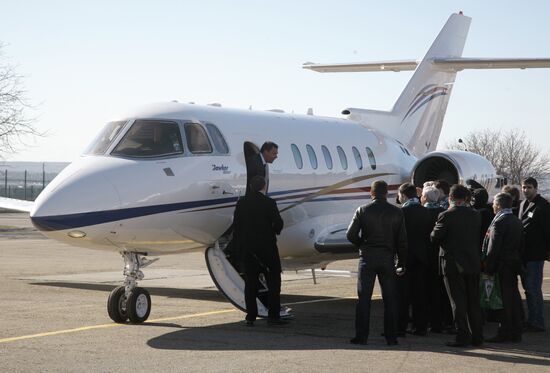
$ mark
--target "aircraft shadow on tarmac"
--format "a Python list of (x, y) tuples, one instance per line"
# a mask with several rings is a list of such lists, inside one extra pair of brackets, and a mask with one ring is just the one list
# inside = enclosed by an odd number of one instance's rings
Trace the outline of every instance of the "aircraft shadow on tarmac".
[[(227, 300), (216, 288), (208, 289), (193, 289), (175, 288), (153, 287), (146, 287), (151, 296), (161, 296), (171, 298), (189, 299), (210, 301), (223, 302), (227, 302)], [(95, 291), (110, 292), (119, 285), (88, 283), (69, 282), (49, 281), (31, 283), (30, 285), (59, 287), (66, 288), (88, 290)]]
[[(205, 289), (194, 289), (159, 287), (146, 287), (151, 296), (158, 296), (179, 299), (186, 299), (211, 301), (227, 303), (228, 307), (232, 306), (227, 299), (214, 287)], [(34, 282), (29, 284), (39, 286), (48, 286), (96, 291), (100, 291), (108, 293), (112, 291), (118, 285), (91, 283), (66, 282), (52, 281), (45, 281), (43, 282)], [(329, 299), (333, 299), (333, 297), (298, 295), (283, 295), (285, 303), (303, 302), (315, 300)]]
[[(260, 350), (318, 350), (351, 349), (384, 350), (393, 349), (406, 351), (433, 352), (480, 358), (513, 364), (524, 364), (550, 366), (550, 353), (547, 333), (525, 334), (523, 343), (498, 345), (486, 343), (482, 348), (458, 349), (445, 346), (445, 342), (454, 339), (452, 335), (432, 334), (423, 337), (410, 335), (399, 339), (400, 345), (388, 347), (381, 335), (383, 322), (383, 305), (381, 300), (373, 300), (371, 316), (371, 337), (367, 346), (356, 346), (349, 344), (349, 338), (353, 335), (355, 302), (351, 299), (342, 299), (335, 302), (328, 302), (294, 305), (293, 309), (296, 317), (290, 324), (281, 326), (268, 326), (265, 320), (258, 319), (253, 327), (246, 327), (243, 322), (219, 324), (201, 327), (179, 325), (182, 329), (150, 339), (147, 343), (151, 348), (169, 350), (198, 350), (203, 351)], [(496, 323), (490, 323), (485, 328), (486, 336), (493, 336), (496, 330)], [(288, 296), (283, 296), (283, 303), (289, 302)]]

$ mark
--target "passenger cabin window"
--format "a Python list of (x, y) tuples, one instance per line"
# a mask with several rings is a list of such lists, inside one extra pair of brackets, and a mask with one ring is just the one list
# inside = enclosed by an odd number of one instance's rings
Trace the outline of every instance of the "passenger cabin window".
[(218, 128), (218, 127), (211, 123), (206, 123), (206, 127), (214, 145), (214, 147), (218, 153), (223, 154), (227, 154), (229, 153), (229, 149), (227, 144), (223, 136)]
[(107, 123), (98, 135), (94, 139), (86, 149), (85, 148), (84, 154), (101, 155), (105, 153), (112, 143), (115, 138), (123, 127), (127, 121), (116, 121)]
[(113, 155), (133, 157), (154, 157), (181, 154), (184, 152), (179, 127), (177, 123), (168, 121), (144, 120), (136, 120), (132, 126), (124, 136), (111, 154)]
[(376, 160), (373, 152), (370, 147), (366, 147), (366, 151), (369, 161), (372, 171), (376, 169)]
[(331, 170), (333, 167), (333, 163), (331, 155), (328, 149), (325, 145), (322, 145), (321, 147), (325, 160), (326, 165), (329, 170)]
[(318, 163), (316, 155), (314, 150), (312, 146), (308, 144), (307, 143), (306, 148), (310, 161), (311, 165), (313, 169), (317, 169), (318, 167)]
[(356, 161), (357, 167), (359, 170), (363, 169), (363, 164), (361, 156), (357, 148), (353, 146), (352, 149), (352, 151), (354, 155)]
[(212, 146), (203, 127), (199, 124), (195, 123), (185, 123), (184, 126), (187, 143), (189, 150), (194, 154), (205, 154), (212, 153)]
[(347, 157), (344, 151), (341, 146), (337, 146), (337, 150), (341, 164), (342, 168), (345, 170), (349, 169), (348, 168), (348, 164)]
[(303, 162), (301, 154), (299, 149), (295, 144), (291, 144), (291, 148), (294, 158), (296, 165), (298, 169), (302, 169), (303, 167)]

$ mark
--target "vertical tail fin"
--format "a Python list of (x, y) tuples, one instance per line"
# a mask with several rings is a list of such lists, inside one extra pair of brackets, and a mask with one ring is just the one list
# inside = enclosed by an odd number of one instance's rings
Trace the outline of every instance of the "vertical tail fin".
[(436, 67), (431, 61), (435, 58), (444, 58), (461, 57), (470, 24), (471, 18), (458, 14), (452, 14), (423, 59), (416, 69), (412, 77), (396, 102), (391, 112), (357, 109), (346, 109), (343, 114), (349, 114), (349, 118), (378, 129), (397, 139), (408, 147), (415, 155), (419, 156), (435, 149), (439, 138), (445, 113), (455, 79), (456, 71)]

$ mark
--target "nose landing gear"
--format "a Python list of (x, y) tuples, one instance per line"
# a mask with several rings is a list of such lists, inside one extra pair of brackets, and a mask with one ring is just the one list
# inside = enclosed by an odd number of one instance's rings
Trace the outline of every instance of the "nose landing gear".
[(151, 298), (149, 292), (145, 289), (137, 286), (137, 281), (143, 279), (144, 275), (140, 268), (144, 268), (159, 259), (148, 260), (143, 253), (129, 252), (121, 252), (124, 259), (125, 265), (123, 273), (125, 277), (124, 285), (114, 288), (109, 296), (107, 303), (107, 308), (109, 316), (114, 322), (123, 323), (128, 320), (132, 323), (143, 323), (149, 316), (151, 309)]

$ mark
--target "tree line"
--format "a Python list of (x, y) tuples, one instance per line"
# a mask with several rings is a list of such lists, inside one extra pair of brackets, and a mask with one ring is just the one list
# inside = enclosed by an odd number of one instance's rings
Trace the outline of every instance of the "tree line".
[(494, 166), (498, 175), (508, 178), (508, 184), (520, 184), (522, 179), (530, 176), (535, 178), (539, 178), (550, 171), (550, 158), (547, 152), (543, 151), (534, 144), (526, 135), (524, 131), (516, 128), (505, 131), (490, 129), (485, 129), (471, 132), (463, 138), (447, 145), (449, 149), (465, 150), (476, 153), (488, 159)]

